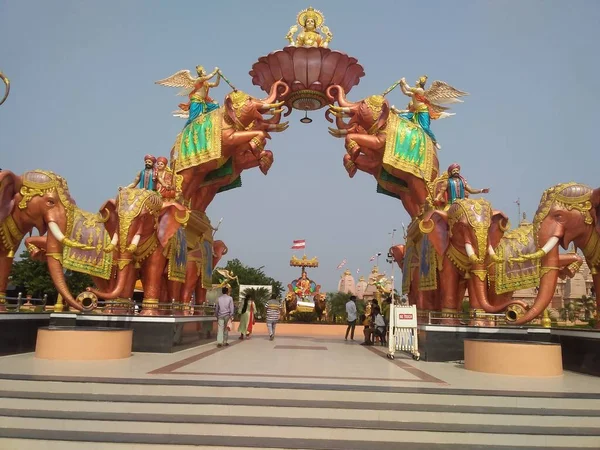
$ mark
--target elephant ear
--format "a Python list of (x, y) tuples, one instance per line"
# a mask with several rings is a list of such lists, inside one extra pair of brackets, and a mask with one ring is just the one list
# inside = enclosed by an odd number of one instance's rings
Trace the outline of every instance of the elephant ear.
[(116, 203), (116, 199), (109, 199), (103, 204), (99, 210), (99, 214), (100, 213), (104, 222), (104, 225), (111, 238), (117, 232), (118, 226), (118, 216)]
[(504, 234), (504, 232), (508, 230), (510, 226), (509, 219), (503, 212), (495, 209), (492, 213), (491, 222), (488, 235), (489, 237), (489, 243), (494, 249), (498, 246), (500, 241)]
[(14, 196), (20, 191), (21, 185), (21, 179), (12, 172), (3, 169), (0, 173), (0, 222), (4, 221), (12, 211), (14, 206)]
[(186, 207), (178, 203), (171, 203), (162, 207), (158, 221), (157, 237), (162, 247), (166, 247), (169, 241), (181, 226), (186, 224), (189, 217), (189, 212)]
[(421, 231), (428, 236), (431, 243), (439, 256), (443, 257), (449, 245), (448, 226), (448, 217), (446, 212), (442, 211), (433, 211), (428, 218), (425, 218), (419, 225)]
[(233, 107), (233, 101), (231, 98), (231, 94), (230, 94), (226, 96), (224, 101), (225, 113), (233, 123), (238, 123), (239, 121), (236, 116)]
[(390, 109), (389, 103), (386, 99), (382, 106), (381, 114), (380, 114), (378, 119), (377, 120), (375, 129), (382, 131), (385, 130), (386, 125), (389, 117)]

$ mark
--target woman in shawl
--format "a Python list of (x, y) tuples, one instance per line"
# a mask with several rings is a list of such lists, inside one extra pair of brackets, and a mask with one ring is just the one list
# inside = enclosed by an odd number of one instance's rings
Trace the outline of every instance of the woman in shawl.
[(254, 322), (255, 305), (253, 299), (252, 294), (247, 294), (243, 302), (239, 311), (240, 313), (240, 320), (238, 328), (238, 332), (240, 332), (239, 340), (243, 340), (245, 336), (250, 337), (252, 330)]

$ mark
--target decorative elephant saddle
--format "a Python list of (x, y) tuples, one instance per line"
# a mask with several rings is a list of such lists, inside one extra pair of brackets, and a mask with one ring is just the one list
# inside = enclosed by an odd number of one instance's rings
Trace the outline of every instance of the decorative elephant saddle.
[(386, 142), (383, 159), (383, 165), (387, 171), (392, 173), (396, 170), (409, 173), (417, 177), (430, 181), (435, 178), (434, 167), (434, 158), (436, 151), (432, 141), (427, 136), (422, 128), (408, 120), (400, 117), (395, 114), (390, 114), (387, 122), (386, 131)]
[(540, 276), (540, 261), (539, 259), (517, 263), (509, 262), (510, 259), (525, 254), (533, 253), (537, 250), (533, 230), (533, 224), (524, 224), (513, 230), (506, 232), (495, 251), (497, 256), (503, 260), (495, 264), (495, 289), (496, 293), (500, 294), (517, 290), (535, 287), (539, 284)]
[(94, 247), (94, 250), (85, 250), (64, 246), (63, 251), (63, 267), (66, 269), (84, 273), (104, 279), (109, 279), (111, 274), (113, 258), (112, 252), (106, 253), (102, 249), (110, 244), (110, 237), (105, 229), (101, 215), (86, 212), (76, 207), (72, 211), (72, 224), (69, 236), (73, 241), (84, 244), (89, 247)]
[(174, 161), (174, 171), (177, 173), (187, 168), (194, 167), (207, 162), (220, 159), (222, 154), (221, 149), (221, 139), (223, 110), (220, 108), (207, 113), (201, 114), (184, 128), (178, 135), (175, 142), (171, 159)]

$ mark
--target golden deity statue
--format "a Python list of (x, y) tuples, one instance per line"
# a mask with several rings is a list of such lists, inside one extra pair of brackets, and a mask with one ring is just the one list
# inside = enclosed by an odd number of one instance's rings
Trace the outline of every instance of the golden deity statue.
[(327, 48), (329, 43), (332, 39), (333, 35), (327, 26), (323, 26), (324, 17), (321, 12), (310, 7), (298, 13), (297, 19), (297, 23), (303, 29), (294, 41), (294, 35), (298, 30), (298, 26), (294, 25), (290, 28), (286, 38), (289, 42), (291, 46), (302, 47), (322, 47)]

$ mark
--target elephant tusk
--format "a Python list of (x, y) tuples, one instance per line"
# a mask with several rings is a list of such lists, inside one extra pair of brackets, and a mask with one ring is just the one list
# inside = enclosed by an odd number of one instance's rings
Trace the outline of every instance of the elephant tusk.
[(558, 243), (559, 242), (559, 238), (555, 236), (552, 236), (541, 249), (544, 253), (544, 255), (549, 253)]
[(127, 247), (127, 251), (132, 252), (134, 252), (137, 248), (141, 238), (141, 236), (138, 232), (133, 238), (130, 245)]
[(339, 113), (345, 113), (349, 114), (352, 112), (350, 108), (348, 107), (341, 107), (331, 104), (329, 106), (330, 111), (332, 111), (332, 113), (338, 112)]
[(549, 239), (541, 249), (533, 253), (529, 254), (521, 255), (510, 260), (512, 262), (524, 262), (530, 260), (535, 260), (540, 259), (550, 252), (557, 245), (559, 241), (558, 237), (553, 236)]
[(105, 252), (108, 253), (113, 252), (116, 247), (118, 243), (118, 234), (116, 233), (114, 233), (113, 237), (110, 244), (106, 247), (104, 249)]
[(65, 237), (56, 222), (48, 222), (48, 229), (57, 240), (61, 243), (66, 246), (83, 250), (93, 250), (97, 247), (87, 246), (79, 242), (77, 242)]
[(267, 109), (277, 109), (284, 105), (285, 103), (285, 101), (281, 101), (281, 102), (272, 103), (268, 103), (264, 105), (264, 108)]
[(479, 259), (475, 253), (473, 248), (471, 244), (469, 243), (465, 243), (465, 250), (468, 257), (471, 262), (479, 262)]
[(494, 262), (498, 262), (502, 261), (502, 259), (498, 257), (493, 248), (490, 244), (488, 247), (488, 253)]
[(49, 222), (48, 224), (48, 228), (49, 230), (56, 239), (58, 241), (62, 244), (65, 239), (65, 237), (56, 222)]

